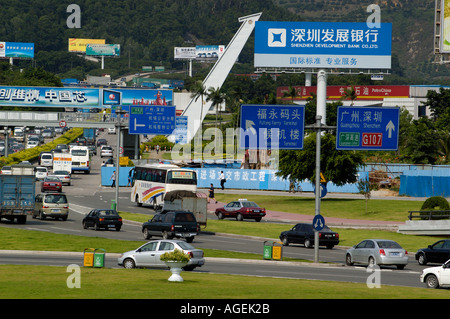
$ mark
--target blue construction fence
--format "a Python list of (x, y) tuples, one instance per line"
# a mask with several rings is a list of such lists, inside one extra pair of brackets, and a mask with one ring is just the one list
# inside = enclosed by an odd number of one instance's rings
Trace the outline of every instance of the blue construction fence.
[[(198, 178), (198, 188), (209, 188), (212, 183), (216, 189), (220, 187), (220, 174), (223, 170), (226, 179), (225, 188), (236, 189), (289, 191), (290, 181), (276, 175), (276, 170), (265, 169), (261, 170), (228, 168), (218, 168), (211, 167), (207, 168), (191, 168), (197, 172)], [(433, 165), (432, 169), (424, 169), (419, 166), (404, 165), (400, 166), (397, 165), (386, 171), (392, 172), (393, 177), (400, 177), (400, 187), (399, 194), (414, 197), (422, 197), (439, 196), (450, 197), (450, 166), (444, 166), (438, 167)], [(327, 192), (338, 193), (359, 193), (356, 183), (338, 186), (329, 181), (327, 184)], [(116, 167), (101, 167), (101, 186), (111, 186), (112, 182), (111, 177)], [(128, 186), (129, 171), (135, 167), (120, 167), (119, 174), (119, 186)], [(315, 186), (311, 181), (306, 180), (299, 183), (302, 191), (307, 192), (314, 192)], [(372, 167), (366, 167), (364, 171), (358, 173), (358, 179), (367, 179), (369, 175), (369, 169), (375, 169)]]
[(409, 171), (400, 176), (400, 187), (399, 194), (414, 197), (426, 197), (437, 196), (450, 197), (450, 170), (423, 170), (421, 171)]

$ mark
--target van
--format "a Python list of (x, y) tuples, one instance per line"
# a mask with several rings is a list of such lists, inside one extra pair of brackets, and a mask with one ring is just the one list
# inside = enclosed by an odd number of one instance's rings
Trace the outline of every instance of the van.
[(50, 192), (52, 193), (43, 193), (36, 195), (35, 200), (35, 204), (34, 209), (32, 214), (32, 218), (36, 218), (38, 217), (42, 220), (47, 217), (51, 217), (57, 219), (59, 218), (66, 222), (68, 216), (69, 210), (69, 206), (67, 198), (64, 193)]
[(50, 152), (45, 152), (40, 155), (40, 158), (39, 162), (41, 166), (48, 167), (52, 167), (53, 165), (53, 154)]

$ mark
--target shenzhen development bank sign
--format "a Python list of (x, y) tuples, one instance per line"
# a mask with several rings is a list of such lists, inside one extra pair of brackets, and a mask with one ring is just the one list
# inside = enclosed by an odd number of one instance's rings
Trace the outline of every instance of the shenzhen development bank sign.
[(254, 60), (255, 67), (320, 68), (391, 69), (392, 23), (381, 23), (381, 28), (369, 28), (366, 23), (314, 22), (279, 22), (257, 21), (255, 28), (255, 41)]

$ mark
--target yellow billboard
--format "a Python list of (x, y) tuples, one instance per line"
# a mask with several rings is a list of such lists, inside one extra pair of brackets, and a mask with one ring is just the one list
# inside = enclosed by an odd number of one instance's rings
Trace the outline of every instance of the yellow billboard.
[(105, 39), (89, 39), (73, 38), (69, 38), (68, 44), (68, 48), (69, 52), (76, 52), (85, 53), (86, 51), (86, 45), (89, 44), (105, 44)]
[(441, 5), (442, 13), (442, 19), (441, 23), (442, 27), (441, 31), (442, 38), (441, 49), (441, 53), (450, 53), (450, 0), (442, 0), (442, 7)]

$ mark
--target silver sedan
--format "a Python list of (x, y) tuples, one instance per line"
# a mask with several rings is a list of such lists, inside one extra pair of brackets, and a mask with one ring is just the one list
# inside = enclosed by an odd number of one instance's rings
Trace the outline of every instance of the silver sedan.
[(204, 255), (202, 250), (196, 248), (182, 240), (153, 240), (155, 241), (150, 241), (134, 250), (123, 253), (118, 259), (118, 263), (119, 265), (129, 269), (139, 267), (158, 267), (167, 268), (166, 264), (160, 260), (160, 257), (163, 253), (172, 251), (176, 249), (181, 250), (185, 253), (189, 254), (191, 258), (188, 264), (182, 269), (189, 271), (194, 269), (203, 265), (205, 261), (203, 255)]
[(398, 269), (403, 269), (408, 263), (408, 252), (400, 246), (397, 242), (391, 240), (381, 239), (366, 239), (346, 251), (346, 265), (353, 265), (354, 263), (365, 264), (370, 266), (377, 265), (396, 265)]

